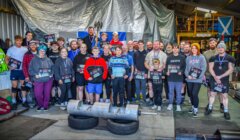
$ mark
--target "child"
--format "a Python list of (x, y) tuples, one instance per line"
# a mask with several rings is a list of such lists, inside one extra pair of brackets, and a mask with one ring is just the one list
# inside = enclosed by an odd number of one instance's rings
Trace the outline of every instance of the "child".
[(71, 82), (74, 82), (74, 73), (72, 61), (67, 57), (68, 55), (68, 53), (67, 48), (62, 48), (60, 52), (60, 56), (56, 61), (54, 67), (54, 72), (55, 78), (58, 82), (59, 86), (61, 90), (61, 94), (60, 99), (61, 105), (60, 109), (65, 110), (67, 105), (68, 99), (71, 98), (72, 98), (71, 91)]
[[(111, 76), (108, 72), (108, 75), (105, 81), (104, 82), (105, 87), (106, 91), (106, 95), (107, 97), (105, 101), (105, 102), (109, 103), (110, 102), (111, 86)], [(111, 57), (109, 45), (104, 45), (103, 48), (103, 53), (102, 57), (107, 63), (107, 65)], [(100, 101), (100, 102), (103, 101), (103, 94), (101, 94)]]
[[(99, 39), (97, 47), (100, 49), (100, 55), (104, 54), (103, 53), (103, 49), (105, 49), (103, 47), (108, 44), (109, 44), (109, 41), (107, 41), (108, 35), (107, 33), (103, 32), (101, 35), (101, 39)], [(93, 47), (97, 46), (94, 44), (97, 42), (94, 41), (92, 45), (92, 47)]]
[(88, 79), (88, 84), (87, 88), (90, 100), (90, 103), (93, 104), (93, 95), (95, 92), (95, 101), (98, 102), (99, 102), (100, 94), (102, 94), (102, 85), (103, 81), (107, 78), (107, 73), (108, 73), (106, 61), (102, 58), (99, 55), (100, 52), (98, 47), (93, 47), (92, 52), (93, 56), (87, 60), (85, 65), (84, 68), (84, 77), (87, 81)]
[(128, 73), (129, 69), (128, 60), (125, 56), (122, 56), (122, 49), (119, 45), (117, 48), (116, 46), (116, 56), (110, 58), (109, 63), (109, 68), (112, 80), (113, 88), (113, 106), (117, 106), (117, 98), (119, 93), (120, 106), (123, 106), (124, 100), (124, 93), (125, 79), (129, 78), (128, 77)]
[(153, 71), (150, 71), (150, 79), (152, 82), (154, 97), (154, 104), (152, 108), (153, 109), (157, 109), (157, 111), (161, 111), (162, 99), (162, 90), (163, 86), (162, 79), (162, 71), (159, 70), (160, 62), (160, 60), (158, 59), (154, 59), (153, 62)]

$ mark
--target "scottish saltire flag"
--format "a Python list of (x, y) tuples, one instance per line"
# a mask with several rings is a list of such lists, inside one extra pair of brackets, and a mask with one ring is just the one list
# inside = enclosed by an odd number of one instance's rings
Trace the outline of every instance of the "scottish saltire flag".
[(232, 35), (233, 33), (233, 18), (230, 16), (226, 17), (218, 17), (218, 33), (221, 35)]
[[(118, 32), (119, 40), (125, 45), (126, 45), (127, 33), (125, 32)], [(88, 32), (86, 31), (78, 31), (77, 36), (77, 38), (81, 38), (82, 39), (88, 35)], [(108, 39), (106, 40), (110, 42), (112, 40), (113, 32), (104, 32), (107, 33), (108, 35)], [(101, 38), (101, 35), (103, 32), (100, 32), (99, 38)]]

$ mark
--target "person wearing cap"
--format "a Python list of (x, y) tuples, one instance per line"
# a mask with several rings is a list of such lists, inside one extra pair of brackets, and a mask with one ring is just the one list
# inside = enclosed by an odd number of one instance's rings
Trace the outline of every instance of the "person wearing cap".
[(19, 80), (21, 84), (22, 96), (22, 102), (24, 107), (28, 107), (26, 103), (26, 93), (23, 89), (24, 79), (25, 79), (24, 74), (22, 68), (23, 57), (26, 52), (28, 51), (26, 47), (22, 47), (22, 42), (23, 40), (21, 36), (17, 35), (15, 37), (15, 45), (12, 47), (8, 49), (6, 56), (6, 61), (10, 70), (10, 78), (12, 86), (12, 105), (12, 109), (15, 110), (17, 109), (17, 105), (16, 96), (19, 91), (18, 86), (18, 84)]
[(34, 91), (35, 97), (37, 101), (37, 111), (42, 111), (40, 110), (48, 111), (48, 107), (50, 96), (52, 86), (53, 78), (53, 62), (46, 56), (47, 46), (46, 46), (42, 44), (38, 46), (38, 53), (31, 61), (29, 67), (29, 74), (32, 78), (32, 80), (34, 84)]
[(207, 65), (206, 61), (204, 57), (200, 52), (200, 46), (198, 43), (195, 43), (191, 44), (191, 55), (186, 58), (186, 66), (185, 73), (187, 85), (187, 91), (190, 97), (191, 102), (192, 106), (188, 113), (193, 113), (193, 117), (197, 117), (198, 115), (199, 98), (198, 95), (202, 84), (202, 80), (204, 76), (207, 66)]
[[(209, 59), (214, 56), (218, 54), (216, 46), (217, 46), (217, 42), (218, 42), (216, 38), (210, 38), (209, 41), (209, 50), (205, 51), (203, 54), (205, 58), (207, 63), (209, 63)], [(206, 79), (205, 77), (206, 80), (205, 80), (207, 88), (208, 95), (208, 99), (209, 99), (210, 93), (210, 89), (209, 80), (211, 75), (208, 69), (207, 68), (205, 75)], [(222, 103), (221, 96), (219, 96), (220, 108), (220, 110), (223, 114), (223, 105)], [(208, 108), (208, 104), (205, 109), (207, 110)]]
[[(29, 70), (29, 66), (31, 61), (37, 53), (37, 45), (38, 45), (37, 41), (32, 40), (32, 41), (29, 42), (29, 51), (25, 53), (24, 57), (23, 58), (23, 71), (25, 78), (25, 83), (31, 83), (31, 78), (28, 71)], [(26, 91), (26, 94), (30, 89), (25, 86), (25, 87), (22, 88)], [(25, 102), (26, 106), (28, 106), (27, 102), (26, 104)]]
[(112, 53), (113, 57), (115, 54), (115, 48), (118, 46), (122, 47), (123, 45), (123, 44), (119, 39), (118, 32), (113, 32), (112, 40), (110, 42), (111, 48), (110, 49)]
[(215, 97), (219, 92), (222, 97), (224, 108), (224, 117), (226, 120), (230, 120), (230, 116), (228, 108), (228, 102), (229, 82), (229, 75), (232, 74), (232, 73), (234, 69), (235, 60), (233, 57), (226, 53), (226, 46), (223, 40), (217, 46), (217, 48), (218, 54), (210, 58), (209, 63), (209, 71), (211, 75), (210, 80), (210, 90), (211, 92), (209, 98), (209, 104), (208, 108), (205, 113), (205, 115), (208, 115), (212, 113), (214, 100), (215, 100)]

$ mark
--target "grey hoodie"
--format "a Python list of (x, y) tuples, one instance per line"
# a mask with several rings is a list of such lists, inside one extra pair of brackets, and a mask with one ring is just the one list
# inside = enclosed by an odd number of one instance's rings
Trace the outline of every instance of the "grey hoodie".
[[(187, 82), (202, 83), (203, 79), (207, 66), (207, 64), (205, 58), (201, 53), (199, 56), (193, 56), (191, 55), (186, 58), (186, 63), (185, 76), (187, 77), (186, 80)], [(190, 72), (192, 68), (195, 68), (199, 70), (199, 76), (197, 76), (198, 78), (192, 80), (188, 79), (188, 75), (189, 76), (191, 72)]]
[[(52, 78), (53, 76), (53, 62), (48, 57), (40, 58), (39, 56), (35, 56), (31, 61), (29, 67), (29, 75), (30, 75), (32, 80), (36, 82), (46, 82)], [(40, 78), (36, 78), (36, 75), (40, 76), (38, 77)]]

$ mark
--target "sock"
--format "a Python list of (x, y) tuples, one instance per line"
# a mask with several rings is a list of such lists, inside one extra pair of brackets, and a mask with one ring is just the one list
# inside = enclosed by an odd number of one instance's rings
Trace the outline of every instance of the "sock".
[(225, 113), (228, 112), (228, 108), (226, 107), (224, 107), (224, 111)]
[(194, 108), (194, 112), (198, 112), (198, 108)]
[(16, 98), (12, 98), (12, 103), (15, 104), (16, 102)]
[(26, 97), (23, 97), (22, 100), (23, 103), (27, 102), (26, 101)]
[(213, 106), (214, 105), (210, 104), (208, 105), (208, 109), (212, 110)]

